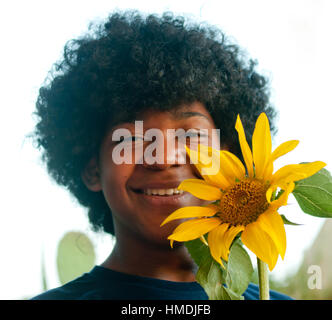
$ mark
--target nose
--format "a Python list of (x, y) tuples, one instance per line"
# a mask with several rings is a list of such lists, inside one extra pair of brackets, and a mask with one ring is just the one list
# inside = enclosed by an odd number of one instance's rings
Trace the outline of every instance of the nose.
[(186, 154), (185, 145), (186, 141), (180, 138), (180, 139), (175, 135), (173, 130), (167, 130), (151, 129), (151, 131), (146, 133), (147, 138), (153, 140), (144, 148), (143, 162), (143, 166), (150, 169), (157, 169), (161, 170), (166, 169), (173, 166), (177, 166), (186, 164)]

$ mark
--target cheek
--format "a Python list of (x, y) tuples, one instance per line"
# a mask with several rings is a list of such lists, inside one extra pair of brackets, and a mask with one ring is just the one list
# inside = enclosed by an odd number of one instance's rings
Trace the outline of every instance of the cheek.
[(118, 212), (125, 207), (128, 202), (128, 196), (127, 183), (134, 169), (134, 165), (124, 164), (118, 165), (114, 164), (110, 164), (102, 173), (102, 179), (101, 179), (104, 196), (110, 208), (114, 212)]

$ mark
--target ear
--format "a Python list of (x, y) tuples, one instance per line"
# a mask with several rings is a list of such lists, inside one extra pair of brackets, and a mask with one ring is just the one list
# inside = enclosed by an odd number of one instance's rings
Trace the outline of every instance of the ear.
[(97, 162), (96, 157), (93, 157), (86, 166), (81, 175), (82, 180), (86, 186), (90, 191), (98, 192), (102, 189), (101, 185), (100, 176), (100, 171)]

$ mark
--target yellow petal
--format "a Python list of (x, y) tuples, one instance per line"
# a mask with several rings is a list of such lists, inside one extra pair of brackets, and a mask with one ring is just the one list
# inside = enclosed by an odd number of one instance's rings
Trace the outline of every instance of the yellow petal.
[(296, 148), (299, 143), (299, 141), (297, 140), (291, 140), (286, 142), (285, 142), (280, 145), (272, 152), (271, 159), (273, 161), (291, 151)]
[(203, 173), (209, 176), (218, 174), (222, 174), (229, 184), (233, 184), (236, 179), (242, 179), (245, 175), (245, 169), (242, 163), (236, 156), (229, 152), (224, 150), (217, 150), (211, 147), (204, 145), (199, 145), (199, 155), (202, 162), (207, 163), (211, 162), (211, 159), (213, 159), (213, 171), (212, 166), (208, 168), (204, 168)]
[(285, 254), (286, 248), (286, 236), (284, 224), (282, 219), (278, 212), (274, 210), (268, 210), (261, 215), (257, 220), (257, 222), (260, 226), (270, 237), (273, 241), (277, 250), (283, 259)]
[(203, 218), (199, 219), (195, 219), (184, 222), (178, 226), (168, 238), (169, 240), (182, 241), (187, 241), (195, 239), (200, 237), (206, 233), (217, 227), (217, 226), (221, 224), (221, 220), (218, 218)]
[(207, 183), (206, 181), (198, 179), (189, 179), (182, 181), (180, 185), (178, 187), (179, 190), (181, 190), (189, 192), (196, 197), (200, 199), (207, 200), (211, 201), (218, 200), (222, 197), (222, 192), (218, 188)]
[[(216, 174), (210, 175), (205, 174), (207, 169), (208, 169), (213, 165), (211, 164), (207, 164), (209, 163), (203, 153), (199, 153), (198, 151), (190, 149), (187, 146), (186, 149), (191, 161), (195, 166), (205, 181), (210, 184), (218, 187), (224, 190), (225, 189), (230, 185), (226, 178), (223, 175), (220, 170)], [(214, 157), (213, 157), (212, 161), (217, 161), (220, 163), (219, 151), (216, 157), (216, 153), (214, 153)], [(210, 160), (211, 162), (211, 157)]]
[(283, 193), (281, 195), (278, 199), (271, 202), (270, 206), (274, 208), (276, 210), (283, 206), (287, 205), (288, 198), (290, 193), (294, 190), (295, 184), (292, 182), (290, 182), (287, 186)]
[(223, 241), (223, 237), (228, 228), (229, 224), (228, 223), (226, 224), (222, 224), (210, 231), (208, 235), (208, 242), (211, 254), (214, 259), (223, 266), (222, 259), (221, 261), (222, 252), (225, 251), (223, 247), (224, 245)]
[(239, 141), (243, 157), (244, 160), (247, 168), (248, 174), (248, 176), (252, 178), (254, 176), (253, 167), (253, 159), (251, 150), (247, 142), (245, 135), (244, 129), (239, 115), (238, 114), (236, 123), (235, 128), (237, 130), (238, 134)]
[(176, 210), (165, 219), (160, 226), (162, 226), (170, 221), (177, 220), (175, 219), (195, 218), (208, 217), (212, 216), (218, 211), (218, 207), (214, 206), (203, 206), (205, 207), (197, 206), (189, 206), (187, 207), (183, 207), (179, 209)]
[(265, 181), (271, 181), (272, 177), (273, 169), (273, 161), (269, 160), (266, 165), (263, 177), (264, 182)]
[(221, 150), (220, 153), (221, 165), (221, 169), (226, 177), (226, 174), (229, 175), (232, 180), (232, 183), (234, 183), (235, 179), (241, 180), (245, 177), (246, 173), (245, 169), (241, 161), (233, 154), (225, 150)]
[(224, 150), (220, 150), (219, 153), (220, 165), (220, 169), (223, 176), (226, 181), (226, 185), (229, 186), (233, 185), (236, 181), (238, 178), (238, 180), (242, 180), (244, 178), (245, 174), (245, 169), (242, 163), (236, 156), (229, 152)]
[(272, 177), (271, 186), (278, 186), (284, 189), (286, 188), (288, 183), (304, 179), (314, 174), (323, 168), (326, 164), (326, 163), (319, 161), (308, 163), (287, 165), (279, 169)]
[(223, 245), (223, 247), (224, 249), (221, 254), (222, 258), (226, 261), (228, 260), (229, 251), (230, 251), (229, 249), (236, 235), (240, 232), (244, 230), (244, 226), (238, 225), (240, 226), (232, 226), (228, 229), (224, 235), (223, 240), (224, 247)]
[(203, 243), (207, 246), (208, 246), (208, 243), (205, 238), (203, 234), (200, 238), (200, 239), (202, 242)]
[(270, 271), (274, 268), (278, 258), (278, 252), (276, 248), (274, 243), (270, 237), (265, 231), (261, 229), (260, 225), (256, 222), (253, 222), (245, 227), (245, 230), (242, 232), (241, 239), (245, 246), (246, 246), (261, 260), (268, 264)]
[(252, 140), (253, 152), (253, 158), (255, 166), (255, 172), (256, 178), (260, 179), (264, 177), (265, 170), (270, 160), (272, 147), (272, 142), (271, 138), (269, 122), (267, 117), (265, 113), (261, 113), (257, 120), (254, 131)]
[(269, 188), (266, 193), (266, 197), (268, 202), (275, 208), (278, 209), (278, 208), (287, 204), (288, 197), (290, 193), (294, 190), (295, 184), (292, 182), (290, 182), (287, 186), (286, 184), (286, 188), (284, 191), (278, 199), (271, 202), (271, 198), (272, 194), (277, 188), (277, 186), (276, 185), (269, 187)]
[(274, 192), (277, 187), (271, 187), (267, 190), (266, 194), (266, 198), (269, 203), (271, 202), (272, 193)]

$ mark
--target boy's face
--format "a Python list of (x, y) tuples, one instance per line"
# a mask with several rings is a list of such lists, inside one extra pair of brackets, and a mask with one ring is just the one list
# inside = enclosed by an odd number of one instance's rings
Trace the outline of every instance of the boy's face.
[[(211, 144), (213, 130), (215, 125), (209, 113), (201, 103), (196, 102), (168, 112), (148, 110), (141, 114), (138, 120), (142, 120), (143, 132), (135, 132), (135, 123), (124, 123), (113, 128), (106, 136), (101, 146), (99, 167), (100, 187), (112, 212), (116, 235), (118, 239), (130, 236), (138, 239), (169, 247), (167, 236), (184, 220), (178, 220), (160, 227), (161, 222), (170, 214), (178, 208), (188, 206), (199, 206), (207, 202), (199, 199), (186, 192), (179, 194), (173, 192), (184, 179), (201, 178), (194, 165), (190, 163), (185, 151), (184, 145), (179, 144), (171, 145), (174, 138), (168, 129), (183, 129), (191, 138), (178, 139), (188, 145), (191, 140), (191, 147), (198, 143)], [(128, 129), (134, 140), (126, 137), (124, 141), (114, 141), (114, 132), (118, 129)], [(147, 141), (143, 139), (145, 133), (152, 128), (163, 134), (154, 141)], [(126, 163), (116, 164), (114, 158), (132, 150), (132, 156), (127, 156)], [(208, 136), (199, 138), (195, 135), (199, 129), (208, 129)], [(127, 150), (119, 153), (120, 145)]]

